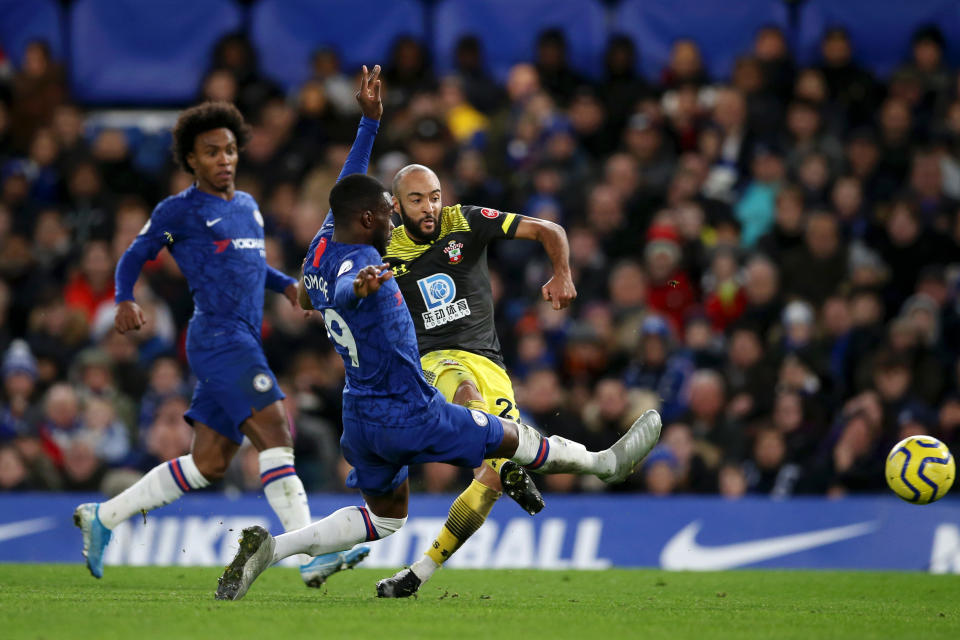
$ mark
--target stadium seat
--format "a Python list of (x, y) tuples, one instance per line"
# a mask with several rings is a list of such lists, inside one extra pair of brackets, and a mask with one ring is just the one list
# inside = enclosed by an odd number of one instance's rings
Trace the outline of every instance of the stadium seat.
[(343, 70), (347, 73), (362, 64), (386, 63), (394, 40), (402, 34), (424, 39), (425, 31), (423, 6), (415, 0), (369, 0), (361, 4), (351, 0), (330, 0), (320, 3), (309, 0), (261, 0), (251, 10), (251, 38), (258, 52), (262, 71), (289, 90), (297, 87), (309, 77), (311, 55), (319, 48), (330, 47), (340, 55)]
[(203, 74), (208, 70), (212, 49), (218, 38), (242, 27), (242, 12), (232, 0), (167, 0), (157, 3), (134, 0), (79, 0), (70, 8), (69, 27), (72, 55), (70, 70), (74, 94), (82, 103), (185, 103), (196, 97)]
[(607, 35), (605, 10), (597, 0), (568, 0), (562, 3), (551, 0), (486, 0), (482, 2), (471, 0), (441, 0), (435, 8), (433, 21), (436, 67), (440, 73), (452, 70), (454, 49), (458, 40), (465, 35), (475, 35), (485, 43), (484, 54), (488, 69), (498, 81), (503, 81), (512, 65), (521, 61), (534, 59), (536, 38), (541, 31), (550, 28), (559, 28), (567, 38), (569, 59), (573, 67), (583, 73), (597, 77), (602, 69), (602, 57)]
[(947, 44), (945, 57), (953, 64), (960, 62), (960, 4), (953, 0), (912, 0), (908, 3), (885, 3), (882, 11), (876, 10), (876, 3), (869, 0), (847, 0), (841, 3), (830, 0), (811, 0), (803, 6), (799, 27), (798, 57), (802, 63), (815, 63), (820, 59), (819, 47), (825, 28), (833, 26), (844, 26), (850, 34), (857, 60), (875, 73), (884, 76), (896, 69), (910, 54), (910, 41), (913, 31), (919, 27), (932, 24), (937, 25), (943, 33)]
[(31, 41), (37, 39), (45, 40), (50, 46), (55, 59), (63, 59), (62, 11), (56, 0), (33, 0), (28, 3), (21, 0), (0, 0), (0, 46), (18, 68), (26, 46)]
[(661, 71), (667, 62), (672, 44), (677, 38), (691, 37), (700, 47), (705, 65), (711, 78), (728, 78), (736, 57), (750, 51), (755, 32), (765, 24), (787, 25), (785, 3), (767, 0), (741, 0), (724, 4), (722, 12), (717, 10), (718, 4), (699, 0), (624, 0), (616, 7), (612, 31), (625, 34), (632, 37), (638, 49), (643, 73), (650, 79), (658, 79)]

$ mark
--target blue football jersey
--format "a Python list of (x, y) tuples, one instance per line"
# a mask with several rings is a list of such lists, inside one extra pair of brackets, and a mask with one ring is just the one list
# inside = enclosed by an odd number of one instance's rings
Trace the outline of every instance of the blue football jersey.
[(344, 410), (375, 424), (398, 426), (422, 421), (424, 410), (438, 392), (423, 378), (413, 321), (394, 279), (386, 280), (377, 292), (365, 298), (357, 298), (353, 290), (353, 282), (359, 270), (367, 266), (381, 264), (381, 257), (373, 246), (338, 243), (332, 240), (333, 226), (329, 218), (310, 244), (304, 266), (304, 284), (314, 308), (322, 314), (328, 333), (345, 365)]
[(280, 291), (293, 280), (268, 267), (265, 259), (264, 222), (253, 196), (238, 190), (230, 202), (204, 192), (194, 185), (179, 194), (167, 198), (157, 205), (149, 220), (128, 251), (152, 260), (163, 247), (167, 247), (186, 278), (194, 303), (194, 315), (191, 320), (188, 347), (209, 348), (230, 342), (237, 333), (247, 334), (260, 341), (265, 286)]

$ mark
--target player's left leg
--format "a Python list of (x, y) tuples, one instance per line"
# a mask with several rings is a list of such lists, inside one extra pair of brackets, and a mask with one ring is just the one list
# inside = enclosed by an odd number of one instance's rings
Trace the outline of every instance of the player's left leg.
[[(310, 525), (311, 519), (304, 487), (295, 470), (293, 444), (282, 402), (278, 400), (255, 412), (241, 425), (241, 430), (251, 441), (258, 451), (262, 486), (268, 502), (280, 520), (286, 532), (297, 530)], [(338, 553), (331, 553), (312, 558), (306, 555), (300, 559), (300, 572), (305, 585), (319, 588), (329, 576), (341, 570), (351, 568), (364, 559), (369, 553), (369, 547), (364, 546)]]
[(386, 494), (362, 494), (366, 502), (366, 507), (345, 507), (306, 527), (273, 537), (262, 527), (251, 527), (243, 530), (238, 552), (219, 580), (216, 600), (236, 600), (243, 597), (255, 579), (268, 567), (284, 558), (299, 554), (320, 555), (339, 552), (350, 548), (361, 542), (384, 538), (399, 530), (406, 521), (409, 496), (409, 486), (404, 474), (402, 483)]
[(194, 428), (194, 439), (190, 454), (163, 463), (155, 467), (138, 481), (116, 496), (102, 503), (88, 503), (79, 505), (74, 512), (74, 524), (81, 529), (83, 540), (83, 555), (90, 573), (98, 579), (103, 576), (103, 560), (106, 547), (112, 537), (112, 530), (118, 525), (137, 513), (150, 511), (179, 499), (184, 493), (206, 487), (213, 481), (222, 477), (239, 444), (204, 424), (191, 418)]

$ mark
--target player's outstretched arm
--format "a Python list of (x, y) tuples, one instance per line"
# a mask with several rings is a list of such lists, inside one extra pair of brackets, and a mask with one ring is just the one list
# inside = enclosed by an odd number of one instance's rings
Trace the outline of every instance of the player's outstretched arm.
[(375, 293), (381, 287), (383, 283), (393, 277), (393, 273), (388, 264), (381, 264), (378, 266), (370, 265), (360, 270), (354, 279), (353, 284), (353, 291), (357, 298), (364, 298)]
[(274, 268), (267, 264), (266, 271), (265, 288), (282, 294), (288, 299), (292, 306), (297, 307), (298, 303), (297, 280)]
[(132, 330), (139, 330), (147, 323), (142, 309), (134, 300), (133, 289), (142, 269), (146, 261), (155, 258), (159, 251), (164, 245), (163, 239), (158, 239), (149, 222), (121, 257), (117, 264), (115, 271), (115, 299), (117, 306), (115, 317), (115, 327), (118, 332), (123, 333)]
[(541, 290), (544, 301), (550, 301), (555, 310), (566, 308), (578, 296), (571, 275), (569, 263), (569, 246), (566, 234), (562, 227), (552, 222), (529, 217), (521, 216), (514, 238), (536, 240), (542, 244), (551, 262), (554, 274), (552, 278), (542, 286)]
[(337, 181), (348, 175), (355, 173), (366, 173), (367, 171), (374, 141), (383, 112), (381, 82), (380, 77), (380, 65), (375, 65), (372, 72), (368, 72), (367, 67), (363, 65), (360, 86), (355, 96), (361, 109), (363, 116), (359, 125), (356, 137)]
[[(366, 174), (368, 167), (373, 145), (379, 126), (383, 111), (382, 98), (382, 87), (380, 77), (380, 65), (375, 65), (371, 73), (364, 64), (362, 68), (360, 87), (355, 96), (360, 106), (363, 116), (358, 127), (357, 134), (344, 165), (337, 179), (338, 183), (343, 177), (356, 173)], [(326, 225), (332, 222), (332, 211), (328, 211), (323, 224)]]

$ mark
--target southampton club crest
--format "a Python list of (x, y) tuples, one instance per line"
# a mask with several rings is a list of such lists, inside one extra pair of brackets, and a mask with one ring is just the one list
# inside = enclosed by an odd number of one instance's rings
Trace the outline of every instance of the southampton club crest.
[(450, 240), (447, 246), (442, 251), (447, 254), (450, 264), (454, 264), (458, 263), (462, 260), (463, 256), (461, 251), (463, 247), (463, 243), (457, 242), (454, 240)]

